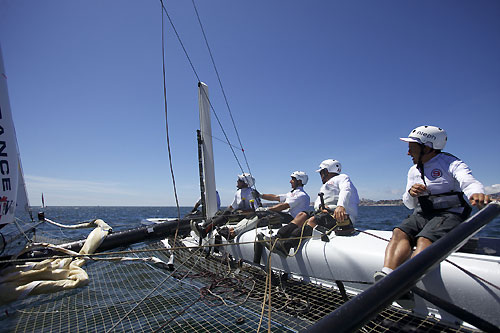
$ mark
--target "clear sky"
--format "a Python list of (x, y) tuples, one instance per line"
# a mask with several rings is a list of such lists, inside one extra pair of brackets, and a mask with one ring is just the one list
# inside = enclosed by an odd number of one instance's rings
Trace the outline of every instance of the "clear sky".
[[(500, 2), (495, 0), (351, 1), (263, 1), (195, 1), (258, 190), (264, 193), (287, 193), (291, 171), (306, 171), (311, 179), (305, 188), (314, 199), (321, 183), (315, 171), (322, 159), (337, 158), (356, 186), (362, 199), (398, 199), (402, 195), (411, 161), (407, 154), (407, 145), (398, 139), (420, 125), (436, 125), (447, 130), (449, 139), (446, 150), (463, 159), (489, 191), (500, 192), (499, 155), (500, 99)], [(171, 205), (175, 204), (166, 143), (162, 69), (162, 14), (159, 0), (50, 0), (44, 1), (0, 0), (0, 38), (8, 80), (11, 104), (31, 205), (39, 205), (42, 191), (47, 205)], [(174, 173), (181, 205), (192, 205), (199, 195), (196, 132), (198, 125), (197, 79), (173, 31), (166, 20), (165, 35), (168, 116)], [(200, 79), (208, 84), (214, 108), (234, 146), (239, 146), (191, 0), (164, 2)], [(240, 169), (227, 144), (215, 139), (216, 184), (224, 206), (231, 202)], [(214, 137), (225, 138), (212, 114)], [(243, 156), (238, 152), (240, 163), (246, 168)]]

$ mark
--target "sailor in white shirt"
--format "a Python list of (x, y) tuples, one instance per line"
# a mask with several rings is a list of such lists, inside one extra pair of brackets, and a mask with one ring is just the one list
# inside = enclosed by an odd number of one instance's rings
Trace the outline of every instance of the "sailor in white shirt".
[[(423, 184), (426, 189), (422, 191), (428, 194), (433, 195), (451, 192), (463, 192), (467, 198), (474, 198), (474, 193), (484, 193), (484, 188), (482, 184), (473, 177), (471, 171), (467, 165), (456, 157), (447, 153), (441, 152), (433, 157), (425, 163), (423, 172), (424, 176), (422, 180), (422, 175), (416, 163), (411, 167), (408, 173), (408, 179), (405, 193), (403, 195), (403, 203), (410, 209), (417, 209), (419, 212), (422, 208), (419, 203), (418, 196), (413, 196), (409, 193), (415, 185), (415, 193)], [(457, 203), (458, 196), (453, 196), (446, 198), (442, 197), (441, 202), (442, 207), (449, 208), (447, 211), (458, 213), (463, 213), (465, 207), (445, 207), (444, 203), (449, 203), (445, 206), (452, 206), (453, 202)], [(434, 202), (439, 198), (433, 198)], [(415, 146), (411, 145), (414, 151)]]
[[(260, 207), (255, 210), (258, 212), (272, 212), (275, 214), (279, 214), (281, 222), (286, 224), (292, 221), (295, 216), (301, 212), (309, 211), (310, 201), (310, 196), (304, 191), (303, 186), (307, 184), (308, 180), (308, 177), (306, 173), (302, 171), (296, 171), (291, 174), (291, 178), (290, 182), (292, 189), (291, 191), (285, 194), (276, 195), (272, 194), (261, 194), (259, 198), (270, 201), (278, 201), (279, 203), (271, 207), (267, 208)], [(222, 228), (219, 232), (223, 237), (229, 240), (233, 239), (235, 236), (253, 228), (260, 222), (258, 217), (256, 218), (243, 220), (233, 228)]]
[[(356, 189), (352, 183), (348, 175), (344, 174), (337, 174), (324, 183), (319, 191), (323, 194), (325, 208), (331, 209), (340, 221), (346, 218), (346, 213), (350, 218), (353, 224), (357, 217), (358, 213), (359, 197)], [(321, 211), (321, 199), (319, 195), (314, 204), (315, 211)], [(324, 171), (318, 171), (320, 172), (327, 173)]]
[(337, 235), (342, 236), (351, 235), (354, 231), (353, 222), (357, 218), (359, 201), (357, 190), (347, 174), (341, 174), (341, 164), (338, 160), (329, 159), (322, 162), (318, 171), (323, 183), (319, 196), (316, 200), (314, 205), (315, 213), (299, 213), (291, 223), (279, 229), (277, 233), (277, 238), (281, 240), (275, 242), (262, 235), (259, 236), (261, 240), (268, 240), (263, 244), (269, 248), (273, 244), (272, 250), (284, 256), (288, 255), (289, 250), (293, 247), (298, 246), (300, 237), (312, 235), (313, 228), (320, 224), (326, 230), (333, 229)]
[(234, 198), (229, 208), (231, 210), (235, 210), (248, 211), (252, 210), (257, 207), (252, 207), (252, 203), (255, 204), (254, 197), (253, 198), (252, 188), (248, 187), (248, 185), (242, 181), (238, 181), (239, 186), (246, 186), (244, 187), (239, 187), (234, 196)]
[(280, 203), (266, 209), (269, 211), (286, 213), (291, 218), (284, 223), (288, 223), (300, 212), (309, 210), (310, 202), (310, 196), (304, 191), (303, 186), (307, 184), (308, 180), (308, 177), (306, 173), (302, 171), (295, 171), (290, 175), (291, 179), (290, 182), (292, 189), (291, 191), (285, 194), (276, 195), (272, 194), (261, 194), (262, 199), (270, 201), (278, 201)]
[(400, 139), (409, 143), (408, 155), (412, 158), (414, 165), (409, 169), (406, 191), (403, 195), (404, 204), (410, 209), (414, 209), (414, 213), (402, 222), (400, 226), (394, 228), (392, 237), (386, 250), (383, 270), (375, 273), (374, 278), (376, 282), (394, 270), (408, 259), (419, 253), (463, 221), (469, 216), (471, 209), (466, 199), (474, 206), (481, 208), (490, 201), (489, 196), (484, 194), (484, 186), (473, 177), (471, 171), (467, 165), (456, 157), (450, 154), (442, 152), (447, 140), (447, 134), (443, 129), (433, 126), (420, 126), (411, 131), (408, 137)]
[(236, 185), (238, 189), (230, 206), (223, 212), (221, 216), (215, 217), (211, 220), (207, 221), (201, 225), (198, 225), (195, 221), (191, 221), (191, 228), (200, 238), (205, 238), (208, 233), (216, 227), (226, 224), (228, 221), (228, 215), (233, 212), (236, 212), (241, 215), (254, 213), (256, 201), (260, 199), (254, 197), (254, 191), (252, 187), (255, 183), (255, 179), (248, 173), (244, 173), (238, 176)]

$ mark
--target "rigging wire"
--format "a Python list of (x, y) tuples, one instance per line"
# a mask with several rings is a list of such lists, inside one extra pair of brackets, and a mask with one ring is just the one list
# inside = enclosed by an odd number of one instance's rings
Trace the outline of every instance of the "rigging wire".
[(241, 141), (240, 136), (235, 123), (232, 113), (221, 79), (210, 47), (208, 41), (206, 34), (204, 29), (194, 0), (191, 0), (199, 23), (209, 54), (221, 89), (228, 111), (240, 146), (245, 160), (245, 162), (250, 174), (251, 172), (249, 164)]
[[(176, 36), (189, 63), (194, 74), (199, 82), (202, 82), (187, 51), (175, 26), (162, 0), (160, 0), (163, 11), (167, 17), (172, 28)], [(245, 172), (235, 152), (232, 148), (235, 145), (232, 145), (216, 112), (208, 96), (206, 96), (208, 101), (209, 101), (210, 107), (217, 120), (218, 123), (223, 133), (227, 143), (231, 149), (232, 153), (242, 173)], [(225, 99), (228, 106), (232, 122), (234, 127), (237, 134), (238, 140), (241, 148), (239, 148), (242, 152), (244, 156), (245, 160), (249, 173), (251, 172), (240, 138), (235, 126), (233, 118), (228, 104), (226, 95), (223, 89), (217, 69), (215, 69)], [(203, 28), (202, 29), (203, 34), (208, 48), (208, 43)], [(212, 56), (210, 49), (209, 50), (210, 55), (215, 68), (215, 63)], [(195, 8), (200, 24), (201, 24), (198, 14), (197, 10)]]
[[(244, 172), (243, 168), (237, 156), (232, 144), (231, 144), (229, 139), (216, 112), (215, 111), (209, 98), (206, 94), (206, 93), (202, 88), (203, 93), (208, 101), (210, 105), (210, 107), (214, 113), (215, 116), (218, 123), (221, 128), (223, 134), (235, 159), (242, 173)], [(255, 188), (255, 183), (254, 186)]]
[[(224, 144), (231, 146), (236, 149), (240, 150), (244, 149), (240, 146), (237, 146), (233, 144), (229, 143), (226, 141), (220, 138), (213, 135), (211, 135), (211, 138), (219, 141)], [(201, 133), (204, 133), (206, 135), (208, 134), (204, 132)]]
[[(161, 14), (162, 20), (162, 35), (161, 39), (162, 45), (162, 62), (163, 84), (164, 105), (165, 111), (165, 115), (166, 137), (168, 154), (169, 160), (169, 164), (172, 180), (177, 211), (178, 224), (180, 220), (180, 210), (177, 192), (176, 188), (176, 184), (174, 172), (173, 168), (171, 151), (169, 134), (168, 113), (167, 99), (166, 82), (165, 57), (165, 50), (164, 43), (165, 45), (164, 26), (164, 16), (162, 10)], [(179, 226), (178, 225), (174, 238), (174, 243), (177, 238)], [(164, 9), (163, 0), (160, 1)]]
[[(179, 34), (178, 33), (168, 12), (165, 6), (164, 5), (163, 0), (160, 0), (162, 8), (162, 11), (164, 11), (177, 38), (187, 58), (192, 69), (194, 74), (199, 82), (201, 81), (188, 53), (186, 49), (183, 44)], [(163, 14), (162, 16), (162, 21), (163, 19)], [(163, 25), (163, 20), (162, 23)]]

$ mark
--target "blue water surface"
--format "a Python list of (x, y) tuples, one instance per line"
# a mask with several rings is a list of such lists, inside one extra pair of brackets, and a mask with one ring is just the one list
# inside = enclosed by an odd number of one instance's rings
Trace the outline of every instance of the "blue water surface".
[[(146, 218), (163, 217), (176, 217), (179, 213), (181, 217), (189, 212), (192, 207), (180, 207), (178, 212), (177, 207), (117, 207), (99, 206), (95, 207), (83, 206), (79, 207), (71, 206), (62, 206), (58, 207), (46, 207), (44, 210), (47, 218), (64, 223), (71, 223), (98, 218), (102, 219), (108, 223), (116, 231), (139, 227), (142, 219)], [(412, 212), (404, 206), (361, 206), (359, 209), (359, 215), (356, 224), (356, 228), (365, 229), (391, 230), (396, 226)], [(500, 217), (497, 217), (479, 232), (477, 236), (500, 238)], [(478, 211), (474, 210), (473, 214)]]
[[(192, 207), (180, 207), (179, 210), (175, 207), (121, 207), (99, 206), (53, 206), (44, 208), (45, 216), (54, 221), (65, 224), (73, 224), (98, 218), (102, 219), (112, 227), (115, 232), (135, 228), (141, 226), (141, 220), (146, 218), (163, 217), (172, 217), (183, 216), (189, 212)], [(359, 209), (359, 215), (355, 226), (360, 229), (391, 230), (396, 226), (412, 212), (404, 206), (361, 206)], [(85, 229), (69, 230), (43, 223), (42, 227), (45, 235), (55, 239), (60, 239), (64, 241), (83, 239), (87, 237), (89, 230)], [(497, 217), (480, 231), (476, 236), (500, 238), (500, 217)], [(9, 225), (0, 231), (8, 238), (9, 233), (20, 233), (15, 225)], [(20, 214), (19, 219), (24, 221), (28, 220), (27, 215)], [(38, 207), (32, 207), (35, 214), (41, 209)], [(18, 240), (21, 246), (22, 238)]]

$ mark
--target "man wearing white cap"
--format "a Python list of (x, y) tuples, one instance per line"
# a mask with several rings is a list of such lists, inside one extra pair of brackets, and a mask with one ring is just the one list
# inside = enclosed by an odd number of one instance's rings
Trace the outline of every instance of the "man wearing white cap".
[[(316, 200), (314, 205), (315, 213), (299, 213), (291, 223), (281, 228), (277, 233), (277, 238), (280, 239), (292, 238), (292, 239), (267, 242), (263, 245), (284, 256), (287, 256), (289, 251), (292, 247), (296, 247), (299, 243), (299, 237), (312, 235), (313, 228), (320, 225), (327, 230), (334, 228), (336, 234), (342, 236), (351, 235), (354, 231), (353, 224), (357, 217), (358, 212), (359, 198), (356, 188), (347, 174), (341, 174), (341, 164), (338, 160), (329, 159), (321, 162), (319, 169), (315, 172), (319, 172), (323, 185), (320, 190), (320, 194)], [(258, 239), (270, 241), (270, 239), (260, 234)], [(304, 228), (300, 228), (305, 224)]]
[[(271, 207), (267, 208), (260, 207), (255, 210), (258, 212), (264, 212), (262, 211), (272, 212), (280, 215), (281, 222), (286, 224), (292, 221), (295, 216), (301, 212), (309, 210), (310, 202), (310, 196), (304, 191), (303, 186), (307, 184), (308, 180), (308, 177), (306, 173), (302, 171), (296, 171), (291, 174), (291, 178), (290, 182), (292, 189), (291, 191), (285, 194), (276, 195), (274, 194), (260, 194), (260, 198), (270, 201), (278, 201), (279, 203)], [(244, 220), (239, 223), (233, 228), (223, 228), (218, 232), (226, 239), (231, 240), (237, 235), (253, 228), (260, 222), (258, 218), (248, 220)]]
[(253, 213), (255, 208), (255, 200), (259, 198), (254, 198), (252, 187), (255, 183), (255, 179), (248, 173), (244, 173), (238, 176), (236, 185), (238, 190), (236, 192), (233, 200), (231, 204), (220, 217), (215, 217), (210, 221), (206, 221), (200, 226), (195, 221), (191, 221), (191, 228), (199, 237), (204, 238), (214, 227), (226, 224), (228, 221), (228, 216), (231, 212), (235, 211), (241, 214), (246, 214)]
[[(411, 158), (414, 165), (409, 169), (406, 190), (403, 196), (403, 202), (410, 209), (414, 209), (414, 213), (393, 230), (392, 237), (386, 249), (383, 270), (375, 272), (374, 278), (377, 282), (410, 258), (421, 252), (467, 218), (470, 214), (471, 208), (466, 199), (474, 206), (481, 208), (490, 201), (489, 196), (484, 194), (484, 186), (473, 177), (471, 171), (467, 165), (455, 156), (441, 151), (447, 142), (447, 134), (443, 129), (433, 126), (420, 126), (411, 131), (408, 137), (399, 139), (409, 144), (408, 154)], [(405, 307), (413, 307), (413, 297), (410, 292), (402, 298), (399, 303)]]

